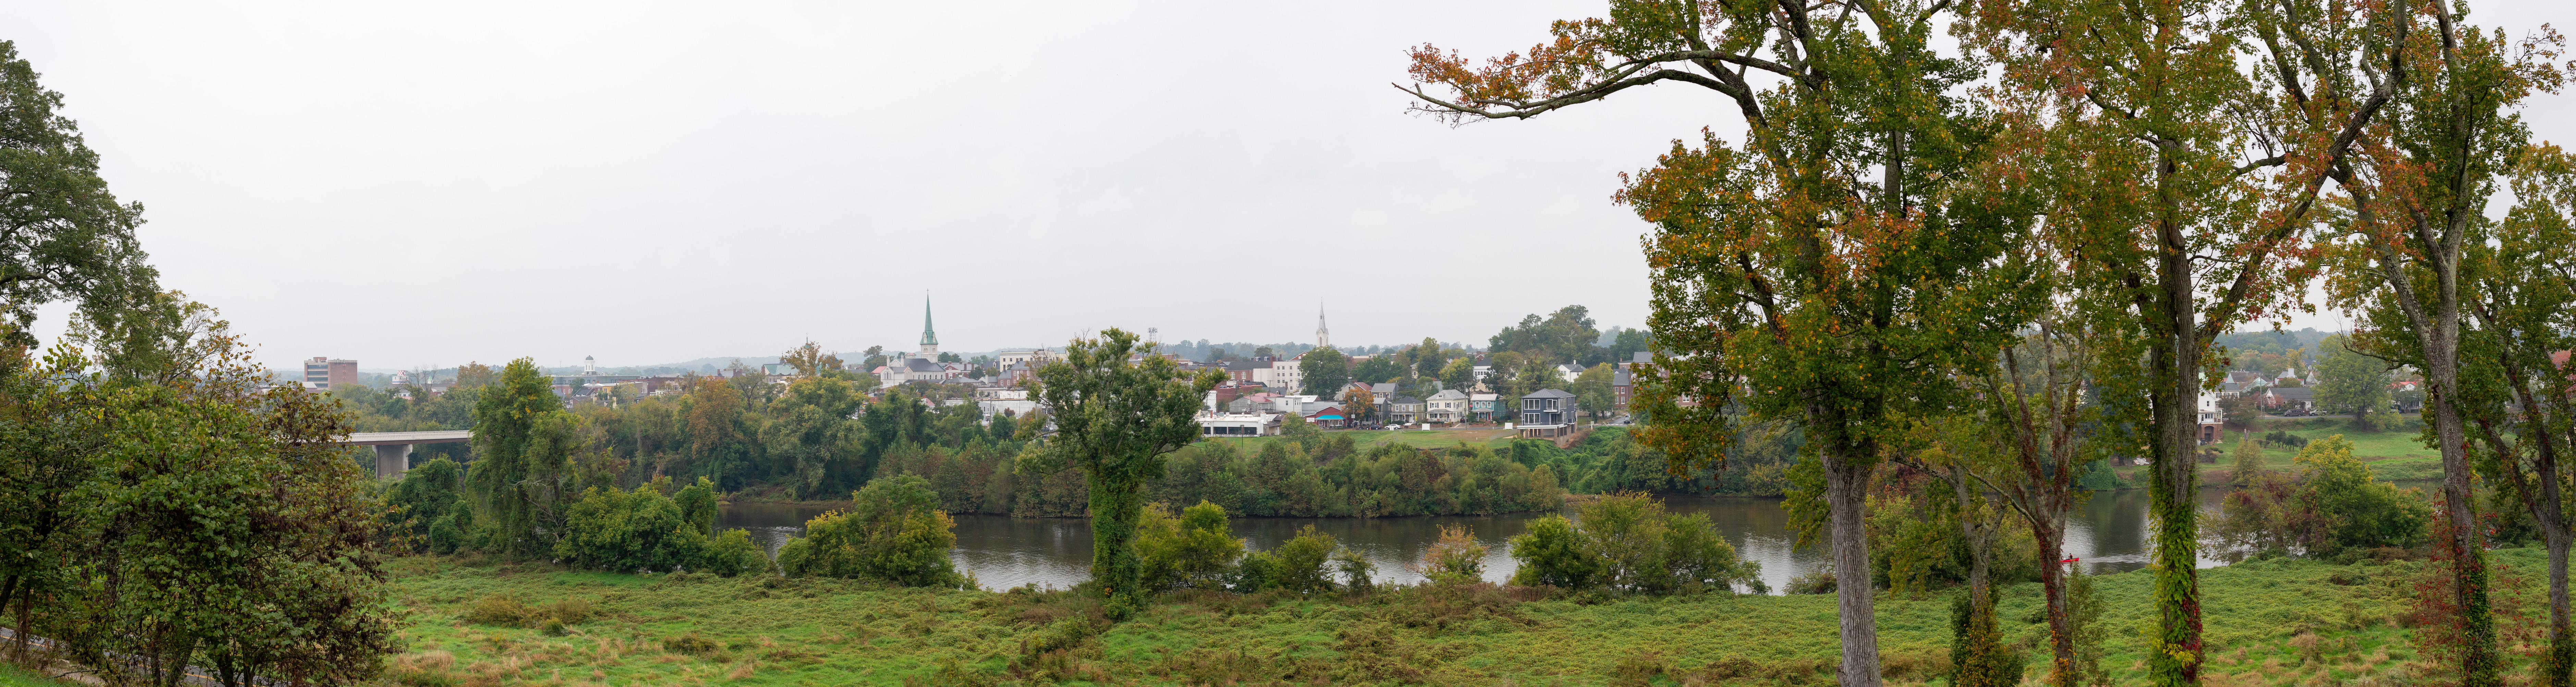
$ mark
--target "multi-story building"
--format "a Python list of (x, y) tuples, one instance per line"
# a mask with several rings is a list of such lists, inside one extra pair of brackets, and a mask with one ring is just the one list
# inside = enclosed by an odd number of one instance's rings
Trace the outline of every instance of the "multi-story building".
[(1495, 393), (1476, 392), (1469, 394), (1469, 415), (1470, 421), (1479, 422), (1492, 422), (1495, 416), (1499, 395)]
[(1388, 405), (1388, 416), (1393, 424), (1406, 424), (1414, 422), (1423, 415), (1425, 405), (1424, 400), (1406, 396), (1395, 396)]
[(1451, 423), (1464, 421), (1469, 415), (1469, 395), (1461, 391), (1445, 388), (1424, 401), (1423, 421)]
[(1213, 437), (1277, 435), (1283, 415), (1263, 412), (1248, 413), (1203, 413), (1197, 416), (1197, 422), (1202, 428), (1202, 436)]
[(304, 366), (303, 383), (307, 389), (327, 390), (355, 385), (357, 380), (357, 360), (330, 359), (323, 357), (315, 357), (306, 361)]
[(1575, 396), (1568, 392), (1556, 389), (1543, 389), (1524, 396), (1520, 399), (1519, 418), (1519, 430), (1523, 437), (1552, 437), (1567, 433), (1575, 423)]

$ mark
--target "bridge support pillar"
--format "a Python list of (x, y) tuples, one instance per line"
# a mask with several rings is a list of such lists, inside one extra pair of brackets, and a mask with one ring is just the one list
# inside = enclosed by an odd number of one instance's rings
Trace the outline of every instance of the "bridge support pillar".
[(409, 456), (413, 447), (409, 444), (388, 444), (373, 446), (376, 453), (376, 475), (381, 480), (396, 480), (402, 478), (408, 468)]

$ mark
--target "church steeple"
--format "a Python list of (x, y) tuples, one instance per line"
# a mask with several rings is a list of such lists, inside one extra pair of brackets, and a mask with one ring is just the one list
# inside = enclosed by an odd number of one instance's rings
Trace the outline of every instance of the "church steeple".
[(926, 290), (925, 297), (924, 330), (920, 342), (921, 347), (918, 357), (936, 360), (938, 356), (938, 343), (932, 323), (932, 313), (929, 297)]
[(1329, 333), (1326, 325), (1324, 312), (1322, 307), (1319, 303), (1318, 328), (1316, 334), (1317, 348), (1329, 348)]

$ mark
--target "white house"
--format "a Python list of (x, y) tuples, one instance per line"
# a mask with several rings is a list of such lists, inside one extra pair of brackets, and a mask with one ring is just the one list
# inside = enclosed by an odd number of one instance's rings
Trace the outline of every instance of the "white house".
[(1462, 422), (1469, 416), (1469, 394), (1458, 390), (1444, 389), (1424, 400), (1423, 420), (1430, 422)]

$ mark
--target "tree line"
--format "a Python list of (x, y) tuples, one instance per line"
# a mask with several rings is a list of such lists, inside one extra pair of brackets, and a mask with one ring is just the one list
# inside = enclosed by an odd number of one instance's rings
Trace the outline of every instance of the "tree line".
[[(1635, 406), (1652, 420), (1639, 435), (1682, 468), (1724, 464), (1740, 431), (1786, 421), (1804, 428), (1790, 509), (1819, 530), (1841, 572), (1873, 568), (1868, 495), (1888, 468), (1922, 473), (1926, 498), (1945, 499), (1960, 542), (1993, 542), (2002, 526), (2028, 530), (2043, 560), (2055, 560), (2084, 465), (2113, 453), (2147, 460), (2158, 620), (2144, 640), (2154, 684), (2197, 684), (2208, 649), (2201, 630), (2198, 398), (2231, 363), (2213, 341), (2240, 326), (2309, 307), (2308, 286), (2323, 280), (2327, 305), (2359, 318), (2345, 346), (2422, 375), (2427, 444), (2441, 452), (2444, 476), (2430, 544), (2453, 575), (2444, 588), (2457, 649), (2440, 654), (2464, 685), (2497, 685), (2499, 661), (2480, 517), (2501, 508), (2528, 512), (2552, 553), (2551, 647), (2539, 674), (2565, 685), (2576, 656), (2564, 571), (2569, 535), (2561, 492), (2570, 382), (2555, 353), (2573, 348), (2568, 214), (2576, 208), (2576, 170), (2559, 147), (2533, 141), (2519, 114), (2529, 94), (2561, 87), (2560, 37), (2469, 24), (2469, 3), (1900, 1), (1770, 6), (1613, 1), (1603, 18), (1556, 22), (1533, 48), (1479, 61), (1426, 44), (1414, 50), (1406, 85), (1416, 110), (1451, 122), (1532, 118), (1654, 84), (1693, 87), (1724, 106), (1731, 128), (1671, 144), (1649, 167), (1624, 177), (1616, 198), (1646, 222), (1654, 363), (1641, 373)], [(1842, 684), (1877, 686), (1880, 672), (1870, 589), (1840, 585)], [(2079, 683), (2068, 579), (2045, 564), (2052, 685)], [(1966, 631), (1990, 625), (1992, 594), (1982, 578), (1968, 585)], [(2470, 486), (2480, 475), (2511, 498), (2481, 505)], [(2502, 218), (2484, 211), (2507, 187), (2513, 192)]]

